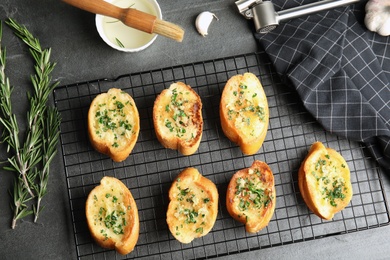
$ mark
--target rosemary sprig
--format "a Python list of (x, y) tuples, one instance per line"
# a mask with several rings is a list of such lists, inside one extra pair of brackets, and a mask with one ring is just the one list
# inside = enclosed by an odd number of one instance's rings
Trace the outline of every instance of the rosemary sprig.
[[(49, 171), (49, 165), (55, 154), (59, 136), (58, 127), (61, 120), (58, 112), (56, 109), (48, 107), (48, 99), (50, 94), (59, 82), (52, 83), (50, 75), (56, 64), (50, 62), (51, 49), (42, 49), (38, 39), (33, 36), (25, 27), (19, 24), (14, 19), (9, 19), (5, 22), (10, 28), (14, 30), (16, 36), (25, 42), (29, 47), (30, 52), (35, 62), (34, 69), (36, 74), (31, 76), (31, 80), (34, 90), (32, 95), (28, 94), (28, 98), (30, 105), (30, 109), (27, 113), (27, 123), (26, 136), (23, 145), (19, 138), (19, 129), (16, 117), (12, 112), (11, 98), (12, 90), (8, 79), (5, 75), (6, 57), (6, 53), (5, 48), (0, 47), (0, 111), (3, 117), (0, 117), (0, 123), (4, 125), (3, 140), (8, 144), (7, 153), (11, 151), (15, 154), (8, 159), (10, 166), (3, 168), (18, 173), (14, 187), (12, 207), (14, 211), (14, 215), (11, 228), (15, 228), (17, 220), (35, 212), (35, 221), (36, 221), (42, 208), (41, 203), (42, 197), (47, 193), (47, 187)], [(37, 206), (33, 206), (34, 210), (28, 210), (27, 202), (33, 198), (37, 195)], [(2, 38), (2, 27), (1, 25), (0, 38)]]
[[(10, 167), (4, 167), (5, 169), (19, 173), (15, 181), (13, 193), (11, 195), (13, 198), (13, 203), (11, 203), (14, 213), (12, 224), (14, 228), (17, 220), (33, 213), (29, 211), (26, 204), (31, 198), (32, 191), (31, 191), (27, 176), (27, 172), (19, 167), (18, 158), (21, 159), (20, 152), (21, 150), (18, 136), (19, 134), (19, 129), (16, 117), (12, 112), (11, 98), (11, 94), (13, 90), (10, 85), (9, 79), (5, 76), (6, 60), (6, 48), (0, 47), (0, 108), (2, 115), (0, 118), (0, 122), (4, 127), (2, 135), (4, 141), (8, 144), (7, 151), (8, 153), (12, 149), (16, 151), (16, 155), (8, 159), (11, 165)], [(0, 23), (0, 39), (2, 39), (2, 23)]]

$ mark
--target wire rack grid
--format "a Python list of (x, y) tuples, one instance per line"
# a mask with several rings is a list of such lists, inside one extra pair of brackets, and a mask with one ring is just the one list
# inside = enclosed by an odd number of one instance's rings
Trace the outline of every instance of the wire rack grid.
[[(389, 214), (379, 166), (368, 156), (361, 144), (342, 139), (327, 132), (307, 113), (295, 92), (284, 85), (274, 71), (265, 54), (260, 52), (125, 75), (112, 80), (102, 79), (58, 87), (54, 93), (55, 103), (63, 118), (61, 125), (61, 144), (77, 255), (79, 259), (130, 259), (134, 258), (161, 259), (195, 259), (210, 258), (315, 239), (340, 234), (389, 225)], [(140, 236), (134, 251), (124, 257), (114, 251), (101, 248), (91, 238), (86, 222), (84, 208), (87, 195), (100, 181), (103, 176), (113, 176), (123, 181), (131, 191), (138, 206), (140, 221)], [(268, 99), (270, 114), (269, 128), (264, 144), (258, 153), (252, 156), (244, 156), (238, 147), (225, 137), (221, 129), (218, 110), (221, 93), (226, 82), (231, 76), (249, 71), (258, 76), (262, 83)], [(297, 182), (297, 171), (311, 144), (317, 140), (341, 153), (350, 167), (354, 194), (351, 203), (331, 221), (322, 220), (310, 212), (301, 197)], [(139, 110), (141, 127), (139, 138), (133, 151), (125, 162), (117, 163), (93, 150), (89, 142), (86, 123), (89, 106), (94, 96), (113, 87), (121, 88), (132, 96)], [(168, 203), (168, 189), (179, 172), (191, 165), (216, 184), (220, 198), (217, 220), (211, 232), (189, 244), (180, 244), (170, 233), (165, 220)], [(175, 81), (182, 81), (191, 86), (202, 98), (204, 125), (202, 141), (197, 152), (190, 156), (182, 156), (176, 151), (163, 148), (156, 138), (152, 120), (152, 110), (155, 97)], [(230, 217), (225, 207), (226, 191), (230, 179), (235, 172), (251, 165), (255, 159), (265, 161), (274, 173), (277, 197), (274, 215), (268, 226), (256, 234), (246, 233), (243, 224), (237, 222)]]

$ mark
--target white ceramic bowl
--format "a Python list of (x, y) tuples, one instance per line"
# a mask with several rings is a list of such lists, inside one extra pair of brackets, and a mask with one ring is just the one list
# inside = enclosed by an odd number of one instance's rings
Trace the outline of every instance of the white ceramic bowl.
[[(157, 36), (156, 34), (150, 34), (128, 27), (116, 19), (97, 14), (95, 18), (97, 30), (100, 36), (108, 45), (117, 50), (127, 52), (137, 52), (145, 49), (153, 43)], [(123, 8), (131, 7), (144, 12), (154, 15), (159, 19), (162, 19), (162, 15), (160, 7), (156, 0), (106, 0), (106, 1)]]

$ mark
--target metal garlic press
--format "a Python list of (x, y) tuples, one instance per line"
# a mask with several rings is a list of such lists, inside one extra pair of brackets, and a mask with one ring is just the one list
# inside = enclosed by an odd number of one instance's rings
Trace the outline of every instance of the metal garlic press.
[(359, 2), (359, 0), (324, 0), (304, 5), (299, 6), (294, 8), (283, 10), (276, 12), (273, 4), (271, 1), (253, 0), (240, 0), (235, 2), (236, 6), (237, 6), (239, 11), (245, 18), (249, 19), (253, 19), (256, 31), (256, 32), (261, 33), (267, 33), (272, 30), (276, 28), (279, 23), (288, 20), (302, 16), (338, 7), (354, 3)]

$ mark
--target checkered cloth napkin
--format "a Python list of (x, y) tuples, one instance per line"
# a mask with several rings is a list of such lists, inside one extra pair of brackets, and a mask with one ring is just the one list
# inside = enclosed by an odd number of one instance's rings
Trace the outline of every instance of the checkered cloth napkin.
[[(356, 4), (293, 19), (282, 23), (274, 30), (266, 34), (254, 34), (270, 58), (280, 76), (296, 89), (308, 111), (315, 117), (326, 130), (351, 140), (363, 142), (367, 147), (386, 173), (390, 173), (390, 37), (384, 37), (367, 30), (364, 24), (364, 8), (366, 1), (362, 1)], [(293, 7), (312, 2), (314, 0), (272, 0), (276, 11)]]

